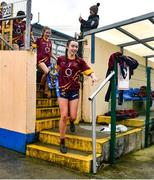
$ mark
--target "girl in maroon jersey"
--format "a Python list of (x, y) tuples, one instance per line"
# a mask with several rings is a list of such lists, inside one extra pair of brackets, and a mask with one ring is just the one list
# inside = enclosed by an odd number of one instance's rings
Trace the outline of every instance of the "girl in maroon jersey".
[(79, 99), (79, 91), (80, 87), (79, 80), (80, 74), (82, 73), (92, 78), (92, 82), (95, 82), (97, 78), (96, 77), (92, 69), (88, 66), (84, 60), (80, 58), (76, 55), (78, 48), (78, 44), (79, 43), (74, 40), (69, 40), (67, 43), (66, 51), (65, 56), (58, 57), (57, 64), (58, 71), (59, 91), (59, 95), (58, 99), (60, 110), (61, 116), (59, 124), (60, 136), (60, 151), (63, 153), (67, 153), (67, 149), (65, 145), (65, 140), (66, 124), (68, 117), (68, 110), (70, 114), (70, 130), (71, 132), (75, 132), (75, 127), (74, 122), (77, 116), (77, 112)]
[(44, 27), (42, 32), (42, 36), (36, 40), (37, 56), (37, 64), (38, 66), (44, 74), (43, 75), (41, 80), (41, 84), (44, 86), (45, 84), (45, 88), (44, 92), (45, 96), (50, 97), (50, 94), (48, 94), (48, 88), (46, 80), (46, 77), (49, 72), (50, 60), (51, 56), (52, 57), (57, 60), (56, 55), (55, 57), (52, 53), (52, 43), (50, 39), (49, 39), (51, 35), (51, 29), (48, 27)]
[[(24, 38), (26, 27), (26, 21), (22, 20), (25, 18), (20, 18), (13, 20), (13, 37), (12, 41), (13, 47), (15, 50), (23, 50), (24, 48), (25, 43)], [(17, 16), (25, 16), (25, 12), (23, 11), (18, 11), (17, 14)]]

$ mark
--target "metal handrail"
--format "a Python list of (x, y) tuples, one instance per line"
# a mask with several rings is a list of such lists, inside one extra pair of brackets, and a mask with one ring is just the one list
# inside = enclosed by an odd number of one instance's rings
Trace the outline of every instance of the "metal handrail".
[(14, 50), (14, 48), (1, 36), (1, 33), (0, 35), (0, 39), (12, 50)]
[(113, 70), (107, 77), (100, 85), (95, 91), (95, 92), (88, 98), (91, 102), (92, 100), (99, 92), (111, 78), (115, 73)]
[(13, 20), (17, 19), (26, 18), (26, 15), (23, 15), (21, 16), (9, 17), (5, 18), (0, 18), (0, 22), (9, 20)]
[(100, 85), (95, 91), (88, 99), (91, 101), (92, 117), (92, 136), (93, 152), (93, 172), (95, 175), (97, 171), (96, 160), (96, 104), (95, 100), (96, 96), (100, 91), (112, 77), (113, 75), (114, 77), (115, 71), (112, 71), (107, 77)]

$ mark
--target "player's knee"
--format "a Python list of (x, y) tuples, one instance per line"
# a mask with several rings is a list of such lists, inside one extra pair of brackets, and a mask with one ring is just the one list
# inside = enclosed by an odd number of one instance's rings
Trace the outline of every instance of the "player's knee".
[(68, 116), (66, 115), (62, 115), (62, 120), (65, 124), (67, 121)]

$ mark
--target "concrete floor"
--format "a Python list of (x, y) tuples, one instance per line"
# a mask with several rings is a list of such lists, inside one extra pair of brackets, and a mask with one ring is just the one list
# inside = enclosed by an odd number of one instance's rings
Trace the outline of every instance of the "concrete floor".
[(0, 179), (71, 179), (73, 178), (78, 179), (89, 178), (79, 173), (75, 173), (72, 171), (63, 167), (60, 167), (54, 164), (41, 160), (33, 158), (30, 158), (26, 157), (22, 154), (0, 147)]
[(117, 160), (116, 165), (112, 166), (109, 166), (105, 168), (100, 170), (96, 176), (97, 178), (118, 179), (154, 179), (154, 145), (147, 148), (141, 150), (124, 156)]
[(114, 166), (105, 166), (100, 169), (96, 175), (88, 174), (84, 174), (67, 169), (63, 167), (60, 167), (52, 163), (46, 162), (38, 159), (28, 158), (21, 154), (4, 148), (0, 147), (0, 179), (115, 179), (153, 179), (154, 177), (154, 144), (153, 146), (137, 152), (126, 155), (118, 160)]

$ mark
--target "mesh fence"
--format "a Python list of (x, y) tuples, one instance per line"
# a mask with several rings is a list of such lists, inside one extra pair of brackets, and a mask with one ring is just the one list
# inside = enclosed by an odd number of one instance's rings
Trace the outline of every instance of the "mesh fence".
[(8, 4), (13, 4), (13, 17), (15, 17), (16, 16), (18, 11), (24, 11), (26, 15), (26, 6), (27, 0), (6, 0), (8, 1), (4, 1)]
[[(13, 36), (12, 32), (8, 33), (8, 32), (6, 33), (4, 29), (7, 28), (6, 25), (7, 25), (11, 22), (8, 21), (12, 18), (17, 17), (17, 13), (20, 11), (22, 11), (26, 13), (27, 0), (7, 0), (6, 2), (5, 0), (5, 5), (3, 7), (2, 12), (3, 12), (1, 17), (0, 18), (8, 19), (5, 21), (5, 27), (3, 22), (3, 27), (1, 24), (3, 31), (3, 32), (1, 37), (7, 42), (11, 45), (15, 43), (10, 43), (15, 41), (12, 40), (15, 39), (11, 36)], [(53, 53), (57, 55), (57, 56), (64, 55), (65, 51), (66, 42), (65, 42), (58, 40), (52, 40), (53, 44)], [(35, 32), (34, 38), (36, 39), (41, 36), (41, 33), (39, 32)], [(1, 49), (5, 49), (7, 50), (8, 48), (6, 44), (6, 43), (3, 42), (4, 45), (1, 45)], [(22, 20), (26, 22), (26, 19), (25, 18)], [(9, 31), (14, 31), (12, 26), (12, 30)], [(3, 2), (1, 1), (0, 1), (1, 4)], [(1, 23), (2, 25), (2, 20)]]
[(66, 44), (64, 43), (62, 43), (58, 42), (58, 43), (55, 41), (53, 41), (53, 53), (57, 55), (55, 56), (60, 56), (65, 54), (65, 48)]
[[(8, 0), (6, 1), (0, 1), (0, 7), (1, 13), (0, 17), (1, 35), (1, 41), (4, 41), (1, 44), (1, 49), (7, 50), (10, 46), (12, 47), (14, 35), (13, 36), (14, 24), (13, 26), (15, 17), (16, 18), (19, 11), (23, 13), (19, 15), (18, 16), (24, 16), (25, 18), (26, 12), (27, 0)], [(26, 27), (26, 19), (24, 18), (22, 19), (23, 23), (22, 26), (20, 23), (19, 25), (24, 27), (18, 28), (17, 29), (21, 31), (24, 40), (24, 35), (27, 30)], [(18, 30), (18, 33), (20, 36), (19, 32)]]

